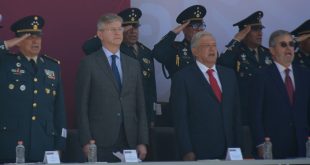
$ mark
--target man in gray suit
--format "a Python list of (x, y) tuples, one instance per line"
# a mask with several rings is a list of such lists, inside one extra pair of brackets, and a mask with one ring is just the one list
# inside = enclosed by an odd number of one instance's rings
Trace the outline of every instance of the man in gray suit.
[(111, 152), (120, 151), (124, 149), (137, 149), (139, 158), (143, 160), (147, 154), (146, 145), (148, 142), (148, 134), (143, 89), (140, 66), (136, 60), (121, 53), (119, 49), (123, 38), (122, 18), (114, 14), (106, 14), (99, 18), (97, 25), (97, 35), (100, 39), (102, 43), (102, 48), (88, 56), (84, 57), (80, 64), (77, 76), (76, 91), (76, 98), (78, 118), (78, 123), (80, 142), (83, 146), (83, 152), (87, 155), (90, 140), (95, 140), (97, 146), (98, 161), (114, 162), (119, 161)]

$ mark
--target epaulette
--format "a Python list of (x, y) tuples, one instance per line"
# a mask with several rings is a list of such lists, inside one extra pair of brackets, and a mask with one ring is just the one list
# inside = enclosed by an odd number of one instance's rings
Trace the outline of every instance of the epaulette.
[(48, 56), (45, 54), (42, 56), (58, 64), (60, 64), (60, 61), (55, 58)]
[(145, 49), (151, 51), (150, 49), (141, 43), (139, 42), (137, 42), (137, 44), (141, 49)]
[(269, 51), (269, 48), (265, 47), (261, 45), (260, 47), (262, 50), (263, 51)]

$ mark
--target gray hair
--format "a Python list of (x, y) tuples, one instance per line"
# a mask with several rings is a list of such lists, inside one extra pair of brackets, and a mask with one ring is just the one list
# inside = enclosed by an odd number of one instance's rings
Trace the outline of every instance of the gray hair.
[(273, 47), (276, 46), (276, 38), (281, 37), (279, 36), (284, 36), (288, 35), (291, 36), (290, 32), (283, 30), (278, 30), (274, 31), (270, 36), (269, 41), (269, 47)]
[(198, 32), (195, 34), (194, 35), (192, 38), (191, 43), (191, 48), (193, 48), (197, 47), (199, 43), (198, 43), (200, 39), (206, 36), (208, 36), (214, 38), (212, 34), (208, 32), (204, 31), (199, 31), (201, 32)]
[(122, 23), (123, 21), (123, 19), (119, 16), (113, 13), (107, 13), (109, 14), (102, 15), (99, 19), (97, 23), (97, 30), (102, 30), (105, 25), (108, 24), (109, 24), (113, 22), (118, 21)]

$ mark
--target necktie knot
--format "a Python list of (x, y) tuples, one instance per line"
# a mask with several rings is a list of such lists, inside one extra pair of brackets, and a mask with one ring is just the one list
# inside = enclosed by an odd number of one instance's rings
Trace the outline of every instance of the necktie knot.
[(286, 76), (289, 76), (290, 70), (288, 67), (286, 70), (285, 68), (285, 72)]
[(112, 55), (111, 57), (113, 62), (114, 61), (115, 61), (117, 57), (117, 55)]
[(214, 71), (213, 69), (209, 69), (208, 68), (207, 73), (210, 77), (211, 74), (212, 76)]

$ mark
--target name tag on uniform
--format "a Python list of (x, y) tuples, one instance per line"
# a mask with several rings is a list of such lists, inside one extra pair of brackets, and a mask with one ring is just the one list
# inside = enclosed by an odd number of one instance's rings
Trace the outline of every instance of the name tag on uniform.
[(48, 164), (60, 164), (60, 160), (58, 151), (45, 151), (45, 153), (43, 163)]
[(227, 151), (226, 160), (243, 160), (243, 155), (242, 157), (241, 149), (239, 148), (228, 148)]

